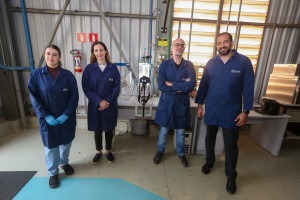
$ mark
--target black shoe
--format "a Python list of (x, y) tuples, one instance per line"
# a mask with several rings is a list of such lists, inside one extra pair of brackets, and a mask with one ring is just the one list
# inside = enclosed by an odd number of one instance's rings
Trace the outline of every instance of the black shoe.
[(159, 152), (157, 152), (157, 153), (153, 159), (153, 163), (155, 164), (159, 164), (163, 156), (163, 153)]
[(211, 169), (213, 166), (212, 164), (205, 163), (202, 168), (202, 172), (205, 174), (209, 174)]
[(182, 167), (188, 167), (188, 162), (185, 155), (181, 156), (177, 155), (177, 158), (182, 162), (180, 163), (184, 166)]
[(236, 192), (236, 184), (235, 179), (228, 179), (227, 181), (226, 188), (227, 192), (233, 194)]
[(49, 182), (49, 186), (50, 188), (54, 188), (58, 187), (59, 183), (58, 174), (57, 174), (53, 176), (50, 176)]
[(61, 169), (63, 169), (66, 175), (70, 175), (74, 174), (74, 170), (72, 166), (70, 164), (66, 164), (66, 165), (61, 166)]
[(106, 157), (108, 161), (108, 163), (113, 163), (114, 159), (114, 157), (112, 153), (110, 152), (106, 154)]
[(99, 162), (102, 155), (103, 154), (96, 153), (96, 154), (93, 159), (93, 163), (98, 163)]

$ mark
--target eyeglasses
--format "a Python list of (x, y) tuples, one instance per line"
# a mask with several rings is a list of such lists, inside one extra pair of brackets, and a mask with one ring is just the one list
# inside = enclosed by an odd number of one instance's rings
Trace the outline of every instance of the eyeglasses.
[(183, 44), (176, 43), (172, 45), (175, 46), (177, 48), (181, 47), (182, 48), (186, 47), (186, 45), (184, 44)]

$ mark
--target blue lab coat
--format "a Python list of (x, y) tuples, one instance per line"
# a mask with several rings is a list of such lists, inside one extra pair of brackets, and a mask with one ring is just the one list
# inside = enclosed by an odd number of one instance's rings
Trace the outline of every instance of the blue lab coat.
[[(173, 59), (163, 61), (160, 66), (157, 79), (158, 88), (161, 92), (161, 93), (155, 117), (155, 122), (161, 126), (171, 129), (183, 129), (187, 128), (189, 117), (190, 102), (189, 93), (194, 89), (196, 81), (195, 70), (192, 62), (183, 59), (183, 60), (179, 68), (177, 68)], [(173, 83), (172, 87), (167, 86), (164, 81), (168, 81)]]
[[(61, 68), (55, 80), (53, 79), (51, 75), (48, 71), (46, 66), (33, 70), (30, 76), (28, 87), (33, 108), (38, 118), (40, 128), (40, 132), (44, 146), (48, 148), (53, 148), (57, 147), (62, 144), (68, 144), (75, 138), (76, 120), (76, 111), (78, 104), (79, 97), (78, 93), (78, 89), (76, 80), (73, 74), (69, 71), (65, 69)], [(64, 122), (62, 125), (52, 126), (47, 123), (45, 119), (46, 116), (51, 115), (56, 118), (63, 114), (69, 116), (69, 119)]]
[(201, 104), (205, 103), (205, 109), (204, 122), (208, 125), (213, 125), (225, 128), (235, 129), (239, 128), (234, 120), (243, 110), (252, 110), (253, 105), (254, 87), (254, 74), (253, 67), (249, 58), (233, 50), (235, 52), (225, 65), (218, 55), (217, 56), (209, 60), (204, 70), (203, 76), (196, 96), (195, 103)]
[[(116, 127), (118, 114), (118, 106), (117, 99), (119, 95), (120, 91), (120, 74), (117, 66), (111, 63), (107, 63), (106, 69), (102, 72), (99, 67), (97, 62), (87, 65), (83, 72), (82, 81), (82, 87), (85, 94), (88, 99), (88, 131), (112, 131)], [(98, 111), (99, 104), (103, 99), (110, 103), (110, 106), (106, 109), (102, 111)]]

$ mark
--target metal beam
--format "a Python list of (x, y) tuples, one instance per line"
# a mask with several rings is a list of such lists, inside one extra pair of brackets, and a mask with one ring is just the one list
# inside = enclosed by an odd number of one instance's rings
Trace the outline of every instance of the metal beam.
[(16, 71), (31, 70), (29, 71), (33, 70), (33, 68), (29, 66), (30, 67), (26, 67), (14, 66), (5, 66), (1, 64), (0, 63), (0, 68), (1, 70), (12, 71), (16, 70)]
[(242, 0), (240, 0), (239, 10), (238, 15), (236, 26), (235, 37), (233, 41), (234, 41), (235, 50), (236, 49), (238, 49), (239, 39), (239, 38), (241, 27), (239, 24), (240, 20), (241, 10), (242, 4)]
[(35, 68), (35, 62), (33, 56), (32, 46), (31, 42), (30, 33), (28, 25), (28, 22), (26, 8), (25, 2), (26, 1), (22, 0), (20, 2), (22, 10), (22, 14), (24, 27), (26, 39), (28, 53), (30, 65), (32, 70)]
[[(298, 23), (291, 24), (273, 23), (268, 23), (250, 22), (239, 22), (239, 25), (242, 26), (246, 25), (253, 26), (258, 26), (278, 28), (300, 28), (300, 24)], [(232, 25), (236, 25), (236, 22), (230, 21), (231, 22), (221, 20), (221, 21), (218, 22), (217, 20), (199, 19), (192, 19), (193, 23), (195, 22), (202, 23), (209, 23), (214, 24), (218, 23), (228, 25), (226, 24)], [(192, 20), (188, 18), (183, 18), (173, 17), (173, 21), (185, 22), (189, 22)]]
[[(13, 44), (11, 36), (10, 27), (8, 23), (8, 20), (4, 20), (4, 27), (8, 27), (4, 29), (7, 37), (7, 41), (8, 47), (7, 47), (10, 60), (12, 65), (16, 65), (15, 56), (15, 54), (13, 48)], [(21, 92), (15, 92), (15, 93), (17, 100), (17, 105), (19, 110), (19, 114), (21, 119), (21, 124), (22, 128), (26, 128), (25, 112), (24, 107), (23, 100)], [(14, 84), (14, 90), (17, 91), (21, 91), (21, 89), (17, 71), (12, 71), (13, 80)], [(7, 11), (5, 10), (6, 6), (4, 1), (1, 1), (0, 4), (0, 8), (2, 15), (2, 16), (4, 19), (8, 19)], [(23, 1), (21, 0), (21, 5), (25, 5), (24, 0)]]
[[(150, 15), (134, 14), (120, 13), (104, 12), (105, 16), (108, 17), (126, 18), (141, 19), (150, 19), (151, 17)], [(78, 16), (99, 16), (99, 14), (98, 12), (86, 11), (70, 10), (66, 10), (65, 15)], [(28, 8), (26, 9), (27, 13), (44, 14), (60, 14), (61, 11), (59, 10), (44, 9), (32, 8)], [(18, 7), (12, 7), (11, 10), (13, 12), (21, 12), (21, 9)], [(156, 16), (152, 16), (153, 20), (154, 19), (158, 18)]]
[(194, 10), (195, 0), (193, 0), (192, 3), (192, 10), (191, 14), (190, 29), (189, 38), (188, 47), (188, 51), (187, 60), (189, 60), (190, 52), (190, 47), (191, 41), (192, 31), (193, 23), (192, 19), (195, 17), (193, 17), (194, 13)]
[[(218, 15), (216, 23), (216, 28), (215, 35), (218, 35), (220, 32), (221, 23), (220, 23), (222, 19), (222, 13), (224, 2), (224, 0), (220, 0), (219, 4)], [(216, 55), (217, 53), (216, 45), (217, 43), (217, 37), (215, 37), (213, 49), (213, 55)]]
[[(94, 4), (96, 7), (101, 17), (109, 32), (122, 58), (125, 63), (129, 63), (127, 58), (122, 50), (121, 46), (116, 37), (110, 25), (103, 12), (100, 4), (98, 4), (97, 0), (93, 0)], [(135, 82), (137, 81), (137, 78), (129, 64), (128, 66), (128, 70), (132, 72), (132, 75)]]
[[(66, 11), (66, 9), (68, 6), (70, 2), (70, 0), (66, 0), (64, 4), (62, 11), (61, 9), (60, 15), (55, 25), (52, 35), (48, 44), (49, 45), (51, 44), (57, 31), (59, 26)], [(43, 53), (37, 67), (41, 67), (44, 61), (44, 55)]]

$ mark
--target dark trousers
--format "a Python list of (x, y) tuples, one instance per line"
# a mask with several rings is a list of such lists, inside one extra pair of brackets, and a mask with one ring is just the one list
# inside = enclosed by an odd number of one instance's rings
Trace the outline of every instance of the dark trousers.
[[(102, 140), (102, 132), (104, 131), (96, 131), (94, 136), (96, 147), (96, 149), (97, 151), (101, 151), (103, 149)], [(114, 131), (105, 131), (105, 139), (106, 145), (105, 149), (107, 150), (111, 150), (112, 148), (113, 132)]]
[[(239, 129), (230, 129), (222, 128), (225, 148), (225, 173), (227, 177), (231, 179), (235, 179), (238, 175), (236, 169), (238, 157), (238, 153), (239, 153), (237, 142), (239, 138)], [(207, 125), (207, 134), (205, 139), (206, 155), (206, 163), (211, 164), (209, 165), (214, 165), (215, 159), (215, 148), (216, 138), (219, 127), (215, 126)]]

